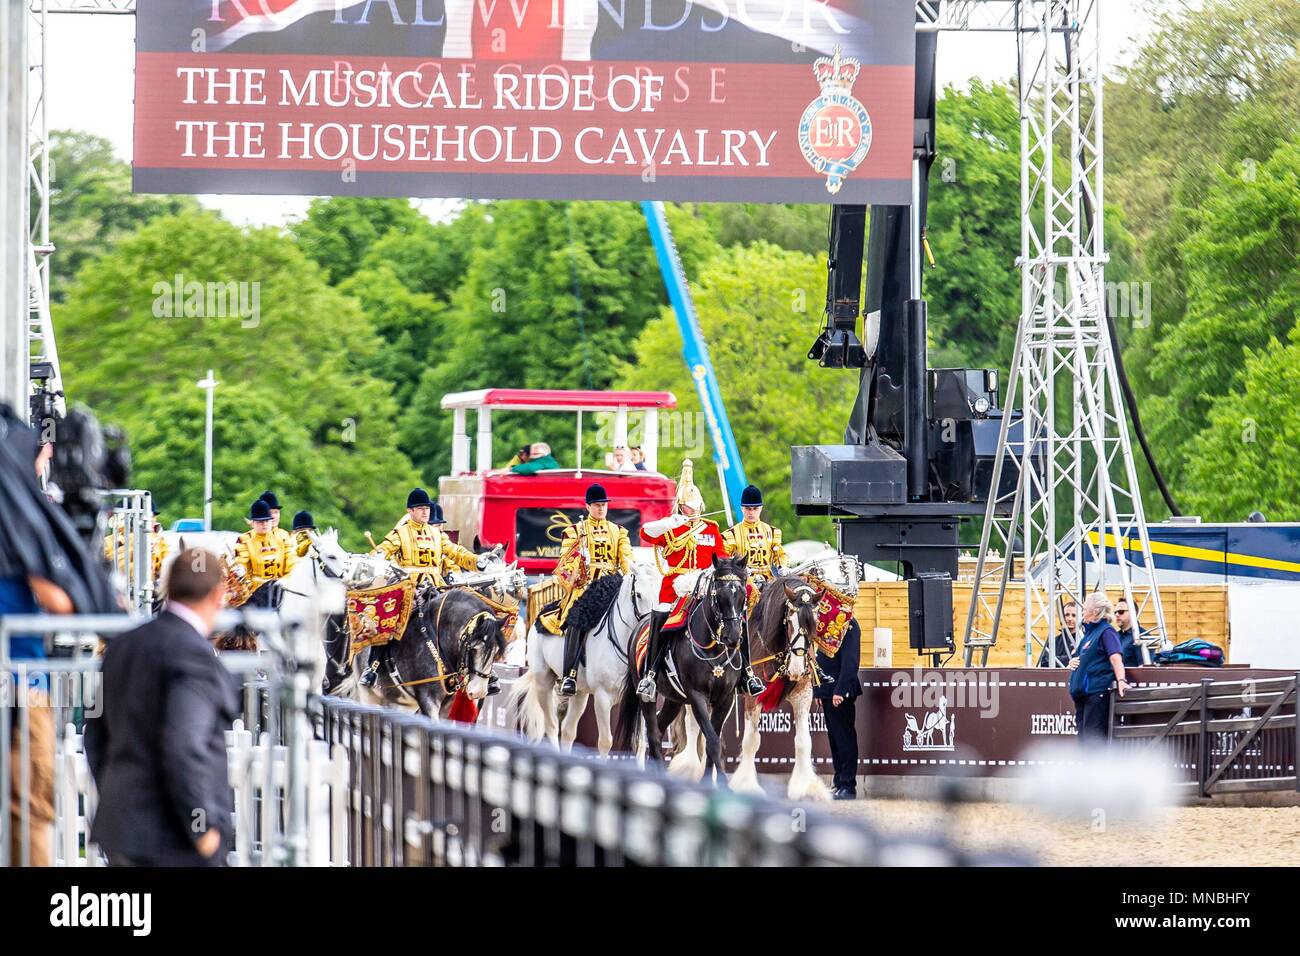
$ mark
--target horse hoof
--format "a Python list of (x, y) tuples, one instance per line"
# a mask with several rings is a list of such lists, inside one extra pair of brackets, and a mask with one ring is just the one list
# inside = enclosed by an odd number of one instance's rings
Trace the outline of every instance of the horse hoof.
[(805, 800), (820, 802), (832, 800), (830, 792), (822, 781), (814, 777), (811, 781), (791, 781), (787, 794), (787, 798), (792, 801)]

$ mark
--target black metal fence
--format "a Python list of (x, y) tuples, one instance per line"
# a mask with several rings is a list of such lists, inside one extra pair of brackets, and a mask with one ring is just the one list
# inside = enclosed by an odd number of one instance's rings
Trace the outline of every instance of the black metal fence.
[(1204, 798), (1216, 794), (1300, 789), (1296, 766), (1300, 743), (1300, 726), (1296, 720), (1297, 686), (1300, 675), (1230, 681), (1205, 678), (1197, 684), (1136, 688), (1112, 699), (1110, 737), (1118, 745), (1162, 750), (1186, 789)]
[(1030, 862), (1024, 858), (968, 853), (939, 835), (932, 839), (885, 836), (859, 819), (828, 811), (676, 780), (656, 768), (641, 769), (631, 760), (606, 760), (580, 747), (570, 754), (511, 735), (374, 708), (335, 698), (316, 701), (316, 733), (348, 754), (349, 778), (345, 796), (350, 810), (347, 857), (354, 866), (638, 866), (977, 865)]

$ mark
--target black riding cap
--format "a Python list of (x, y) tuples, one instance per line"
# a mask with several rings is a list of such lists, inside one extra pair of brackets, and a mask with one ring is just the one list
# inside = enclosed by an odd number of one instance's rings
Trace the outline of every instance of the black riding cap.
[(406, 505), (407, 509), (425, 506), (431, 506), (432, 502), (426, 490), (422, 488), (417, 487), (410, 492), (407, 499)]
[(430, 516), (427, 523), (433, 525), (443, 524), (446, 522), (441, 505), (435, 502), (431, 504)]
[(264, 498), (259, 498), (253, 502), (248, 515), (248, 520), (253, 521), (272, 520), (271, 507)]
[(759, 488), (751, 484), (742, 491), (741, 502), (741, 507), (755, 507), (763, 505), (763, 501), (762, 494)]
[(294, 531), (305, 529), (315, 529), (314, 520), (310, 512), (304, 510), (296, 513), (293, 518), (292, 529)]
[(275, 493), (270, 490), (268, 490), (260, 496), (260, 500), (266, 503), (270, 509), (278, 510), (281, 509), (281, 505)]
[(593, 484), (587, 488), (585, 495), (586, 504), (590, 505), (604, 503), (608, 503), (609, 499), (605, 488), (599, 484)]

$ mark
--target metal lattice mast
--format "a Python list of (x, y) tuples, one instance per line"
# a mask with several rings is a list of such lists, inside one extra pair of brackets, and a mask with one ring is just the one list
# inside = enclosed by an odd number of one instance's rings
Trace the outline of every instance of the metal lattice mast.
[(45, 74), (46, 50), (47, 0), (34, 0), (31, 5), (28, 33), (28, 129), (29, 149), (28, 176), (31, 199), (31, 221), (28, 248), (28, 312), (27, 329), (30, 378), (39, 380), (45, 389), (54, 395), (54, 408), (60, 415), (65, 411), (61, 374), (50, 311), (50, 271), (53, 248), (50, 239), (50, 165)]
[[(4, 103), (7, 129), (15, 133), (20, 116), (27, 136), (21, 165), (8, 155), (2, 163), (8, 189), (24, 189), (30, 198), (20, 215), (17, 192), (6, 205), (5, 227), (14, 232), (13, 239), (22, 242), (20, 268), (7, 262), (5, 272), (6, 289), (22, 296), (22, 305), (15, 309), (8, 303), (0, 327), (0, 349), (4, 362), (4, 399), (22, 409), (31, 393), (33, 379), (54, 396), (54, 411), (65, 412), (60, 364), (50, 312), (51, 256), (55, 251), (50, 238), (50, 197), (51, 182), (46, 89), (48, 16), (52, 14), (135, 14), (135, 0), (14, 0), (6, 4), (7, 36), (5, 52), (11, 68)], [(16, 28), (20, 17), (25, 19), (21, 31)], [(22, 64), (26, 74), (16, 72)]]
[[(1021, 139), (1022, 310), (1004, 408), (1023, 410), (1024, 442), (1008, 442), (1010, 418), (1004, 419), (993, 478), (997, 489), (1007, 468), (1019, 477), (1013, 493), (989, 498), (965, 638), (967, 665), (979, 647), (983, 663), (996, 639), (1009, 587), (1024, 588), (1025, 663), (1031, 666), (1044, 646), (1052, 659), (1061, 597), (1078, 600), (1101, 587), (1120, 587), (1137, 614), (1155, 622), (1152, 640), (1166, 635), (1162, 606), (1150, 575), (1151, 551), (1105, 314), (1101, 66), (1098, 0), (1042, 0), (1022, 3), (1017, 29)], [(1007, 560), (988, 562), (991, 551), (999, 551)], [(1012, 584), (1012, 574), (1023, 569), (1022, 581)], [(1118, 563), (1107, 565), (1107, 548)]]

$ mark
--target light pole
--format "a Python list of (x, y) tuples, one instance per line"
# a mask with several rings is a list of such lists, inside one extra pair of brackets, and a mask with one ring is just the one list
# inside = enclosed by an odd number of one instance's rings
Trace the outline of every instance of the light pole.
[(205, 442), (204, 489), (204, 532), (211, 531), (212, 487), (213, 420), (214, 391), (218, 383), (215, 379), (213, 370), (209, 370), (207, 377), (195, 384), (206, 391)]

